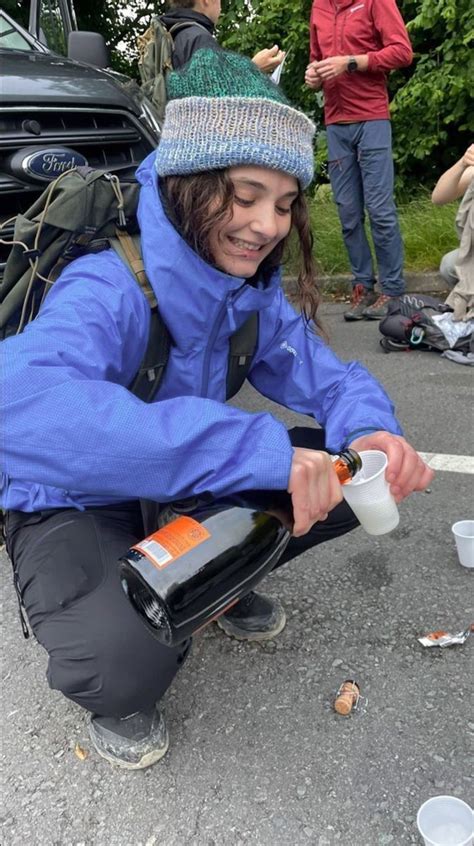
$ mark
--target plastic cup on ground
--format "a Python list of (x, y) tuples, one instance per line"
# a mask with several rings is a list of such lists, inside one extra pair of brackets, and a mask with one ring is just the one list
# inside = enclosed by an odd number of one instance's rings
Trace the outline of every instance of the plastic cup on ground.
[(371, 535), (381, 535), (391, 531), (399, 524), (399, 514), (396, 502), (390, 491), (390, 487), (385, 478), (385, 473), (388, 461), (387, 456), (384, 452), (377, 450), (368, 450), (359, 452), (362, 460), (362, 467), (352, 480), (341, 487), (344, 498), (355, 514), (364, 530)]
[(431, 798), (422, 804), (417, 815), (417, 826), (426, 846), (473, 846), (474, 837), (473, 826), (473, 812), (467, 803), (453, 796), (444, 795)]
[(461, 565), (468, 568), (474, 568), (474, 520), (463, 520), (455, 523), (452, 527), (452, 531), (455, 539), (458, 556)]

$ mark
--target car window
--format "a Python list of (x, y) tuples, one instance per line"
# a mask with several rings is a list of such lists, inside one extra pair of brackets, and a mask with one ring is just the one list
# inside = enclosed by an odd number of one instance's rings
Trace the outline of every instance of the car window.
[(34, 48), (21, 34), (12, 24), (11, 22), (4, 17), (0, 10), (0, 47), (6, 49), (29, 51), (35, 50)]

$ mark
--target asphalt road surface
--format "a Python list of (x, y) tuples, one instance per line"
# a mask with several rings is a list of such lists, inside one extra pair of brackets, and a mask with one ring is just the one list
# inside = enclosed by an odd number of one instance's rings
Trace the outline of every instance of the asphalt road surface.
[[(213, 625), (195, 640), (193, 653), (163, 703), (172, 741), (164, 761), (148, 770), (131, 774), (112, 768), (91, 750), (83, 711), (46, 687), (44, 650), (33, 640), (23, 641), (6, 555), (1, 553), (3, 590), (2, 715), (3, 845), (8, 846), (248, 846), (402, 846), (421, 842), (415, 825), (417, 808), (429, 797), (447, 792), (472, 803), (474, 792), (468, 761), (468, 738), (474, 731), (473, 714), (468, 712), (474, 634), (461, 647), (424, 649), (417, 636), (440, 628), (456, 633), (471, 624), (472, 573), (458, 564), (450, 529), (454, 521), (472, 516), (473, 475), (440, 470), (429, 493), (418, 494), (402, 505), (400, 526), (388, 536), (373, 538), (361, 529), (301, 557), (266, 580), (265, 591), (281, 598), (287, 611), (288, 625), (277, 639), (264, 645), (245, 645), (229, 639)], [(421, 452), (472, 455), (472, 371), (430, 353), (382, 353), (376, 323), (343, 324), (343, 303), (322, 307), (334, 348), (344, 359), (359, 358), (384, 382), (395, 401), (408, 438)], [(360, 709), (346, 718), (336, 714), (332, 706), (335, 690), (349, 676), (359, 681), (363, 698)], [(245, 388), (238, 399), (251, 410), (276, 408)], [(292, 426), (299, 418), (280, 409), (283, 421)], [(73, 752), (77, 743), (89, 754), (83, 761)]]

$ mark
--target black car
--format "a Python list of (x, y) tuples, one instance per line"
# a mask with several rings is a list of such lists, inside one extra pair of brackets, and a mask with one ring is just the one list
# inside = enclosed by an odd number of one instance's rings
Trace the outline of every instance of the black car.
[[(143, 96), (138, 85), (131, 80), (106, 68), (107, 54), (101, 35), (76, 31), (71, 0), (30, 0), (28, 30), (0, 8), (0, 227), (0, 239), (8, 241), (13, 233), (13, 217), (30, 206), (50, 181), (65, 170), (82, 165), (130, 174), (156, 145), (159, 137), (159, 125), (152, 106)], [(0, 243), (0, 280), (9, 247)]]

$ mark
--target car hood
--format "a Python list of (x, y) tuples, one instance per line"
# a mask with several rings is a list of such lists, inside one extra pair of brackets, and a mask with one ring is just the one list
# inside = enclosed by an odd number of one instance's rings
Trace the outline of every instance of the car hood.
[(108, 72), (53, 54), (28, 53), (10, 50), (0, 50), (1, 81), (0, 88), (0, 100), (4, 106), (23, 104), (53, 104), (57, 107), (63, 101), (64, 105), (100, 105), (131, 109), (139, 114), (139, 105), (127, 90), (139, 87), (131, 81), (124, 84), (120, 78)]

